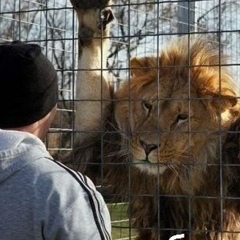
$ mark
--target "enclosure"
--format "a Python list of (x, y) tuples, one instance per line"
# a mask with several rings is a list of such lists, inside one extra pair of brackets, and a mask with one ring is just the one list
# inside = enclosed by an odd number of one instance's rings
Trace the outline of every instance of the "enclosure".
[[(117, 90), (123, 81), (131, 79), (130, 66), (130, 60), (134, 57), (157, 56), (166, 46), (172, 40), (182, 36), (204, 36), (212, 43), (219, 43), (218, 52), (219, 56), (226, 54), (229, 58), (227, 65), (237, 82), (238, 87), (240, 56), (240, 2), (236, 0), (164, 0), (160, 1), (148, 0), (114, 0), (112, 6), (115, 17), (110, 30), (110, 44), (107, 61), (107, 69), (100, 69), (109, 73), (109, 78)], [(75, 112), (75, 96), (77, 75), (79, 71), (78, 60), (78, 18), (70, 0), (0, 0), (0, 43), (18, 40), (29, 43), (39, 43), (47, 57), (53, 62), (59, 76), (59, 99), (58, 114), (46, 140), (47, 148), (56, 159), (61, 159), (74, 150), (75, 130), (74, 120)], [(122, 201), (114, 201), (114, 194), (109, 193), (106, 197), (112, 219), (112, 234), (114, 240), (135, 239), (137, 233), (129, 220), (128, 202), (131, 197), (131, 192), (121, 196)], [(100, 190), (104, 187), (104, 171), (97, 183)], [(217, 166), (221, 167), (221, 153), (219, 153), (220, 159)], [(223, 182), (219, 181), (219, 185), (221, 189)], [(235, 195), (234, 201), (240, 201)], [(104, 155), (103, 147), (100, 154)], [(223, 198), (219, 194), (219, 199)]]

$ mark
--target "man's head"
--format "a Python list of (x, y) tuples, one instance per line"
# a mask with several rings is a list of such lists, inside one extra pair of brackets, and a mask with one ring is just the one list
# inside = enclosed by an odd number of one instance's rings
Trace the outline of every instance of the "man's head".
[(25, 127), (46, 119), (47, 117), (55, 108), (58, 98), (58, 81), (56, 72), (51, 62), (42, 54), (40, 46), (35, 44), (26, 44), (19, 42), (12, 42), (14, 43), (0, 45), (0, 109), (1, 113), (0, 118), (0, 128), (7, 129), (15, 129)]

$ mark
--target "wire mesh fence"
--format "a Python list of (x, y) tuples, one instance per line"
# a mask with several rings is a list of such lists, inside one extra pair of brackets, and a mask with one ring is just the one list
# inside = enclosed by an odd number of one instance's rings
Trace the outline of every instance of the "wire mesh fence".
[[(236, 0), (203, 0), (199, 1), (165, 0), (161, 1), (145, 0), (114, 0), (111, 7), (114, 13), (115, 17), (110, 29), (109, 39), (110, 43), (107, 52), (107, 66), (101, 65), (100, 69), (91, 69), (91, 72), (100, 71), (103, 76), (107, 72), (108, 81), (112, 83), (115, 89), (119, 89), (124, 81), (130, 82), (132, 75), (130, 59), (135, 58), (154, 56), (159, 59), (158, 53), (167, 49), (169, 42), (182, 36), (190, 37), (194, 36), (207, 38), (217, 49), (219, 58), (225, 54), (229, 56), (227, 63), (224, 63), (237, 81), (236, 90), (239, 86), (240, 42), (240, 3)], [(218, 132), (219, 136), (218, 155), (216, 162), (203, 162), (198, 164), (207, 164), (211, 167), (216, 166), (219, 170), (217, 194), (211, 194), (207, 190), (203, 193), (199, 190), (198, 194), (166, 193), (161, 193), (161, 186), (156, 187), (155, 182), (160, 186), (164, 178), (158, 165), (157, 175), (151, 176), (151, 171), (140, 171), (139, 176), (131, 168), (133, 164), (131, 160), (123, 162), (127, 167), (122, 175), (115, 171), (120, 180), (126, 178), (126, 192), (117, 194), (106, 185), (105, 178), (105, 154), (110, 154), (105, 148), (105, 141), (114, 141), (105, 138), (105, 128), (101, 129), (97, 153), (100, 157), (102, 163), (86, 163), (95, 167), (100, 164), (98, 171), (94, 167), (90, 174), (94, 179), (97, 175), (96, 183), (106, 198), (112, 218), (112, 229), (113, 239), (135, 239), (138, 234), (142, 233), (142, 239), (170, 239), (170, 235), (166, 234), (160, 237), (160, 232), (164, 230), (169, 231), (172, 235), (184, 232), (205, 232), (199, 238), (195, 235), (186, 235), (186, 239), (240, 239), (239, 235), (231, 234), (229, 238), (225, 238), (224, 231), (235, 232), (240, 226), (239, 220), (235, 219), (235, 228), (224, 226), (225, 210), (223, 199), (230, 198), (236, 208), (240, 206), (240, 200), (234, 189), (228, 197), (223, 194), (225, 174), (224, 166), (228, 165), (223, 158), (222, 148), (225, 138), (221, 138), (222, 131), (219, 124)], [(78, 61), (81, 44), (79, 46), (79, 25), (78, 16), (69, 0), (0, 0), (0, 42), (9, 42), (18, 40), (26, 42), (37, 43), (41, 45), (45, 53), (55, 66), (59, 77), (59, 105), (58, 114), (46, 140), (46, 144), (51, 154), (57, 159), (62, 159), (76, 150), (76, 135), (79, 131), (75, 124), (75, 114), (85, 114), (85, 112), (76, 112), (76, 105), (79, 100), (76, 96), (76, 88), (79, 72), (84, 71), (80, 67)], [(193, 220), (199, 217), (192, 214), (195, 199), (217, 199), (221, 205), (216, 204), (217, 211), (220, 215), (219, 222), (215, 224), (213, 228), (209, 228), (209, 221), (195, 229)], [(162, 224), (160, 218), (164, 218), (165, 214), (172, 216), (169, 202), (174, 202), (174, 198), (178, 198), (177, 204), (188, 205), (187, 215), (184, 211), (179, 210), (179, 222), (182, 217), (186, 219), (187, 225), (166, 223)], [(132, 159), (131, 144), (128, 138), (124, 146), (128, 155), (127, 159)], [(132, 188), (151, 188), (145, 184), (152, 184), (153, 191), (140, 193), (136, 192)], [(147, 208), (146, 223), (144, 218), (140, 225), (133, 223)], [(143, 106), (150, 114), (152, 105), (143, 101)], [(217, 66), (219, 70), (218, 78), (221, 79), (222, 69), (221, 61)], [(74, 164), (87, 164), (81, 162), (75, 157), (74, 162), (71, 166), (75, 168)], [(161, 125), (162, 112), (158, 112), (158, 125)], [(194, 133), (188, 124), (188, 131), (189, 139)], [(213, 177), (206, 174), (205, 178), (209, 178), (209, 186)], [(141, 129), (147, 137), (149, 129)], [(114, 162), (108, 165), (120, 166), (122, 164)], [(141, 202), (142, 198), (149, 200), (148, 204)], [(238, 177), (234, 177), (233, 183), (238, 184)], [(233, 166), (238, 170), (238, 163), (234, 161)], [(134, 202), (137, 207), (131, 208), (130, 202)], [(161, 72), (157, 72), (157, 78), (161, 80)], [(192, 164), (185, 164), (184, 167), (190, 169)], [(191, 182), (187, 188), (192, 188), (195, 183)], [(216, 219), (210, 217), (211, 221), (217, 221)], [(117, 128), (117, 132), (125, 130)], [(195, 181), (203, 181), (203, 179), (195, 179)], [(221, 232), (215, 236), (213, 232)], [(191, 52), (187, 47), (185, 52)], [(176, 179), (179, 173), (175, 171)], [(208, 184), (203, 185), (208, 189)], [(150, 233), (153, 228), (155, 233)], [(210, 60), (209, 65), (214, 64)], [(142, 99), (134, 100), (142, 102)], [(128, 122), (132, 116), (128, 116)], [(162, 138), (158, 136), (160, 143)], [(149, 196), (154, 192), (155, 196)], [(190, 139), (188, 145), (192, 144)], [(153, 222), (152, 226), (147, 224)], [(89, 122), (93, 121), (89, 117)], [(115, 131), (111, 130), (111, 135)], [(209, 201), (209, 206), (213, 202)], [(149, 179), (145, 180), (146, 175)], [(136, 180), (140, 181), (133, 184)], [(190, 68), (194, 66), (186, 66)], [(236, 216), (240, 217), (240, 213)]]

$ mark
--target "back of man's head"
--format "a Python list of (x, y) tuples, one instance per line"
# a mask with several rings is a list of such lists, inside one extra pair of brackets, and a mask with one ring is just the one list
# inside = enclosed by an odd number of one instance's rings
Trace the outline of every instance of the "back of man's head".
[(0, 128), (15, 128), (29, 125), (41, 119), (49, 113), (53, 109), (57, 102), (58, 98), (58, 81), (56, 72), (51, 62), (42, 54), (40, 45), (34, 44), (27, 44), (20, 42), (12, 42), (14, 43), (0, 45), (0, 107), (1, 111), (0, 122)]

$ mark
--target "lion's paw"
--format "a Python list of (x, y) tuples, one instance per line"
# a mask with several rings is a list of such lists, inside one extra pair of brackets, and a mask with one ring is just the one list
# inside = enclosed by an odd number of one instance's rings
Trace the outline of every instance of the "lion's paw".
[[(89, 35), (90, 34), (84, 34), (87, 28), (88, 30), (99, 36), (101, 36), (102, 30), (103, 32), (107, 29), (107, 25), (113, 21), (114, 20), (114, 16), (113, 12), (111, 8), (112, 7), (107, 4), (111, 3), (111, 0), (71, 0), (72, 4), (74, 7), (78, 15), (79, 24), (80, 36), (85, 37), (85, 35), (88, 39)], [(80, 29), (83, 28), (83, 30)], [(105, 35), (105, 33), (102, 34)]]
[(85, 10), (88, 9), (102, 9), (107, 7), (111, 4), (111, 0), (70, 0), (73, 6), (76, 10), (81, 9)]

